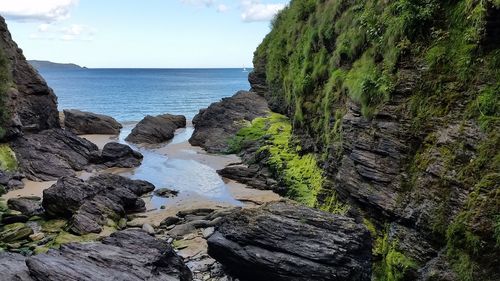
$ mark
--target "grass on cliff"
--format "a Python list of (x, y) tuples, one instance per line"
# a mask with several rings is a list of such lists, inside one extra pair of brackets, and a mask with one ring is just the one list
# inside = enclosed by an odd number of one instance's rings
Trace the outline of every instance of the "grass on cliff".
[[(311, 154), (302, 155), (300, 146), (294, 143), (292, 139), (292, 126), (290, 120), (286, 117), (276, 113), (271, 113), (268, 117), (256, 118), (246, 127), (242, 128), (230, 142), (230, 152), (236, 153), (240, 151), (242, 146), (246, 142), (253, 142), (257, 141), (261, 143), (260, 152), (265, 152), (269, 155), (265, 164), (270, 167), (276, 177), (287, 189), (286, 196), (311, 207), (318, 207), (317, 196), (318, 192), (323, 188), (324, 180), (321, 169), (318, 166), (315, 155)], [(341, 212), (346, 212), (336, 200), (335, 193), (329, 199), (328, 206), (330, 211)]]
[[(316, 144), (333, 163), (340, 163), (342, 154), (331, 147), (342, 149), (342, 117), (348, 106), (347, 100), (353, 101), (361, 107), (361, 112), (368, 120), (376, 116), (379, 109), (397, 95), (401, 104), (398, 113), (410, 119), (411, 131), (416, 139), (429, 139), (430, 143), (415, 147), (414, 163), (409, 163), (408, 178), (418, 178), (429, 166), (436, 139), (432, 140), (432, 130), (451, 123), (470, 122), (479, 124), (486, 137), (479, 146), (476, 156), (466, 162), (461, 161), (464, 157), (463, 142), (439, 149), (446, 161), (444, 170), (457, 172), (454, 179), (443, 179), (434, 186), (440, 191), (437, 196), (442, 196), (441, 211), (437, 210), (432, 223), (438, 238), (447, 240), (448, 258), (461, 280), (490, 280), (487, 272), (493, 268), (491, 257), (499, 256), (500, 206), (498, 191), (499, 152), (498, 133), (500, 125), (500, 54), (498, 38), (488, 37), (487, 17), (496, 14), (491, 11), (500, 9), (500, 0), (472, 0), (444, 1), (432, 0), (397, 0), (393, 1), (363, 0), (292, 0), (287, 8), (282, 11), (272, 23), (272, 30), (255, 52), (255, 69), (266, 73), (270, 93), (286, 103), (295, 126), (301, 126), (316, 140)], [(454, 201), (446, 197), (457, 186), (471, 192), (465, 207), (455, 218), (447, 213)], [(382, 252), (389, 264), (381, 271), (380, 280), (397, 279), (397, 273), (389, 273), (399, 267), (390, 265), (391, 261), (403, 260), (388, 249)], [(409, 182), (408, 190), (417, 189)], [(476, 270), (480, 264), (484, 270)]]

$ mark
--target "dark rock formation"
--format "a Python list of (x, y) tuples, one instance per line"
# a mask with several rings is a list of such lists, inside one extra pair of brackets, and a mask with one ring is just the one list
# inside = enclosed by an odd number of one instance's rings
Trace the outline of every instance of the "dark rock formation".
[(248, 209), (235, 212), (227, 216), (208, 240), (208, 253), (228, 268), (230, 272), (244, 280), (352, 280), (370, 280), (371, 272), (371, 241), (369, 232), (361, 225), (349, 218), (319, 211), (298, 205), (281, 202), (275, 202), (256, 209)]
[(20, 189), (24, 187), (24, 182), (23, 184), (22, 180), (24, 177), (21, 173), (17, 172), (13, 172), (3, 171), (0, 170), (0, 186), (4, 186), (6, 192), (17, 189)]
[(23, 171), (27, 178), (33, 180), (54, 180), (64, 176), (71, 176), (75, 175), (75, 171), (80, 171), (85, 169), (92, 163), (99, 159), (99, 150), (97, 146), (89, 141), (78, 137), (71, 132), (60, 129), (52, 129), (36, 134), (30, 134), (19, 138), (12, 144), (12, 148), (16, 154), (19, 164), (20, 170)]
[(103, 148), (101, 156), (101, 160), (106, 167), (113, 167), (130, 168), (140, 166), (143, 158), (143, 155), (137, 151), (133, 150), (130, 146), (114, 142), (106, 144)]
[(77, 234), (98, 233), (102, 230), (102, 226), (107, 224), (109, 219), (116, 222), (130, 212), (145, 211), (145, 203), (139, 196), (154, 190), (154, 186), (148, 182), (130, 179), (116, 175), (110, 174), (106, 174), (93, 177), (86, 181), (73, 177), (65, 177), (60, 179), (55, 185), (44, 191), (43, 200), (42, 204), (46, 211), (47, 215), (54, 217), (60, 217), (70, 219), (70, 230)]
[(76, 134), (104, 134), (119, 135), (122, 125), (113, 118), (109, 116), (88, 112), (85, 112), (78, 110), (73, 109), (71, 110), (64, 110), (64, 125), (66, 129), (70, 129)]
[(10, 209), (15, 210), (20, 212), (24, 215), (28, 217), (35, 216), (39, 216), (44, 214), (44, 210), (42, 206), (41, 205), (41, 198), (37, 197), (21, 197), (19, 198), (12, 198), (7, 201), (7, 204)]
[(10, 118), (6, 126), (7, 131), (6, 138), (13, 138), (20, 135), (24, 132), (37, 132), (48, 129), (59, 127), (59, 117), (57, 107), (57, 98), (41, 76), (37, 72), (26, 60), (21, 50), (13, 40), (5, 22), (0, 16), (0, 47), (7, 59), (12, 81), (15, 86), (10, 88), (7, 92), (6, 106), (10, 114)]
[(147, 116), (137, 124), (130, 134), (125, 140), (132, 143), (145, 144), (156, 144), (168, 141), (174, 137), (175, 130), (182, 128), (186, 126), (186, 119), (183, 115), (179, 115), (163, 114), (165, 115), (153, 116)]
[(232, 97), (224, 98), (219, 102), (211, 104), (208, 108), (200, 111), (193, 120), (195, 130), (189, 141), (192, 145), (200, 146), (209, 152), (222, 153), (228, 151), (228, 141), (242, 128), (250, 121), (258, 117), (264, 116), (268, 114), (269, 110), (266, 100), (262, 97), (252, 92), (240, 91)]
[(21, 255), (0, 253), (0, 268), (2, 272), (2, 276), (5, 280), (28, 281), (35, 280), (39, 281), (70, 280), (90, 281), (97, 280), (124, 280), (131, 281), (154, 280), (170, 280), (189, 281), (193, 279), (190, 271), (168, 243), (150, 236), (146, 232), (135, 230), (125, 230), (113, 234), (100, 243), (96, 242), (80, 244), (75, 243), (63, 245), (59, 250), (51, 250), (47, 253), (27, 258)]

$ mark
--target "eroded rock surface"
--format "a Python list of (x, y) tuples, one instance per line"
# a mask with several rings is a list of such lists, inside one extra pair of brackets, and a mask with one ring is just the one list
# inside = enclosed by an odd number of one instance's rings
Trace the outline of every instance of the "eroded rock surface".
[(54, 217), (58, 217), (70, 219), (69, 230), (77, 234), (98, 233), (102, 230), (102, 226), (108, 224), (108, 220), (116, 222), (122, 218), (128, 213), (141, 211), (145, 211), (145, 203), (139, 196), (154, 190), (154, 186), (146, 181), (134, 180), (111, 174), (105, 174), (92, 177), (87, 182), (75, 177), (65, 177), (60, 179), (55, 185), (44, 191), (43, 200), (42, 204), (46, 211), (47, 215)]
[(353, 219), (320, 211), (294, 204), (283, 202), (274, 202), (255, 209), (247, 209), (235, 212), (225, 217), (224, 221), (215, 230), (208, 240), (208, 253), (228, 268), (230, 272), (243, 280), (352, 280), (370, 280), (371, 272), (371, 240), (370, 235), (363, 225), (357, 224)]
[(137, 124), (130, 134), (127, 136), (126, 141), (133, 143), (142, 144), (156, 144), (168, 141), (174, 137), (174, 134), (177, 129), (182, 128), (186, 126), (186, 119), (184, 116), (180, 115), (163, 114), (158, 116), (147, 116)]
[(89, 112), (85, 112), (74, 109), (69, 110), (64, 110), (64, 125), (66, 129), (70, 129), (76, 134), (102, 134), (119, 135), (122, 125), (113, 118), (109, 116)]
[(228, 98), (223, 98), (222, 101), (211, 104), (207, 109), (200, 110), (193, 120), (195, 129), (192, 136), (189, 141), (193, 145), (202, 147), (209, 152), (218, 153), (222, 153), (227, 151), (229, 147), (228, 141), (242, 128), (249, 122), (258, 117), (264, 116), (268, 114), (269, 110), (266, 100), (262, 97), (252, 92), (240, 91), (233, 96)]
[(18, 254), (0, 254), (0, 267), (3, 276), (9, 280), (28, 281), (35, 280), (39, 281), (70, 280), (90, 281), (99, 280), (125, 280), (129, 281), (156, 280), (171, 280), (188, 281), (192, 280), (192, 274), (182, 260), (174, 251), (170, 245), (164, 241), (154, 238), (141, 230), (125, 230), (113, 234), (100, 243), (96, 242), (80, 244), (76, 243), (62, 245), (59, 250), (51, 250), (47, 253), (26, 258)]
[(43, 207), (41, 205), (41, 198), (37, 197), (22, 197), (18, 198), (10, 198), (7, 202), (8, 207), (13, 210), (19, 211), (20, 212), (24, 215), (28, 217), (37, 216), (43, 215), (44, 211)]

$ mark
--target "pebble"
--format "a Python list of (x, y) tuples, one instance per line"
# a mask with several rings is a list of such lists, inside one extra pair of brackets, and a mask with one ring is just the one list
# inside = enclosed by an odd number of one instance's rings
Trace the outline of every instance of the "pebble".
[(29, 236), (29, 238), (33, 241), (39, 241), (45, 238), (45, 237), (44, 233), (40, 232), (36, 233), (35, 233)]
[(151, 225), (146, 223), (147, 224), (143, 224), (142, 229), (146, 232), (151, 235), (154, 235), (155, 234), (155, 230), (154, 229)]

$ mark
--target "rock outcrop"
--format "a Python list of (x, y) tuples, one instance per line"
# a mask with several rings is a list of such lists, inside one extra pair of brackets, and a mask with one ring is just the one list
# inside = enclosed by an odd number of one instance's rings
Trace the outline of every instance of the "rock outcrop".
[(192, 274), (180, 257), (176, 254), (171, 246), (166, 242), (152, 237), (143, 231), (135, 230), (125, 230), (113, 234), (101, 242), (96, 242), (80, 244), (76, 243), (62, 245), (59, 250), (50, 250), (46, 253), (26, 258), (19, 254), (12, 254), (0, 253), (0, 269), (5, 280), (29, 281), (78, 280), (84, 281), (103, 280), (125, 280), (129, 281), (156, 280), (188, 281), (192, 280)]
[(6, 189), (2, 191), (7, 191), (23, 188), (24, 186), (24, 182), (23, 184), (22, 180), (24, 177), (24, 175), (18, 172), (1, 171), (0, 169), (0, 186), (2, 186)]
[(133, 150), (130, 146), (114, 142), (106, 144), (103, 148), (101, 155), (101, 160), (106, 167), (111, 167), (130, 168), (140, 166), (143, 158), (143, 156), (140, 152)]
[(16, 154), (19, 163), (19, 167), (28, 179), (44, 181), (55, 180), (64, 176), (71, 176), (75, 175), (75, 171), (80, 171), (84, 170), (91, 164), (99, 161), (99, 150), (97, 146), (89, 141), (81, 138), (68, 131), (60, 129), (50, 129), (37, 134), (28, 134), (15, 140), (12, 144), (12, 148)]
[(79, 110), (72, 109), (70, 110), (64, 110), (64, 124), (65, 128), (71, 130), (76, 134), (80, 135), (87, 134), (102, 134), (119, 135), (122, 125), (113, 118), (105, 115), (88, 112), (84, 112)]
[(193, 120), (195, 129), (192, 136), (189, 141), (192, 145), (199, 146), (212, 153), (222, 153), (227, 152), (229, 146), (228, 142), (235, 134), (249, 122), (258, 117), (266, 116), (269, 112), (269, 109), (266, 100), (262, 97), (252, 92), (240, 91), (233, 96), (228, 98), (223, 98), (222, 101), (211, 104), (207, 109), (200, 110)]
[(96, 168), (122, 167), (127, 168), (136, 167), (140, 165), (143, 157), (140, 153), (125, 145), (117, 143), (110, 143), (106, 144), (101, 153), (96, 145), (89, 141), (79, 137), (70, 131), (61, 129), (50, 129), (37, 134), (28, 134), (13, 141), (11, 146), (17, 157), (20, 169), (29, 180), (42, 181), (56, 180), (61, 177), (70, 176), (74, 176), (76, 171), (89, 170)]
[(154, 186), (148, 182), (137, 180), (133, 180), (113, 174), (104, 174), (93, 177), (86, 181), (80, 179), (75, 177), (63, 177), (54, 185), (48, 189), (44, 190), (42, 204), (45, 209), (48, 216), (70, 219), (69, 228), (70, 231), (77, 234), (98, 233), (102, 230), (102, 226), (108, 224), (110, 219), (116, 223), (128, 213), (141, 211), (145, 211), (145, 202), (139, 197), (154, 190)]
[(299, 205), (282, 202), (274, 202), (255, 209), (247, 209), (231, 213), (225, 218), (208, 240), (208, 253), (217, 260), (227, 267), (230, 272), (243, 280), (331, 280), (370, 280), (371, 272), (371, 236), (364, 226), (356, 223), (353, 219), (316, 210)]
[(158, 144), (172, 139), (176, 130), (182, 128), (186, 126), (186, 119), (184, 116), (180, 115), (163, 114), (158, 116), (147, 116), (137, 124), (129, 135), (127, 136), (126, 141), (133, 143), (142, 144)]
[(7, 59), (7, 64), (12, 83), (16, 87), (10, 87), (7, 91), (7, 97), (5, 106), (9, 113), (10, 117), (6, 124), (3, 126), (6, 130), (6, 137), (10, 139), (22, 135), (23, 132), (39, 132), (43, 130), (59, 127), (59, 117), (57, 107), (57, 99), (51, 88), (49, 88), (44, 80), (30, 64), (26, 60), (21, 50), (13, 40), (5, 22), (4, 18), (0, 16), (0, 50)]

